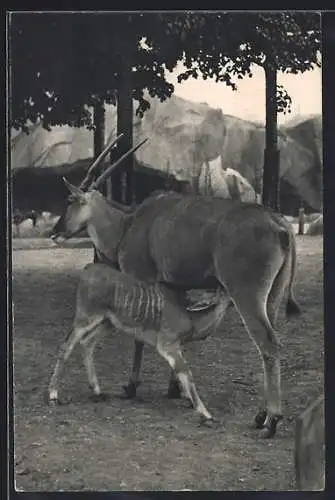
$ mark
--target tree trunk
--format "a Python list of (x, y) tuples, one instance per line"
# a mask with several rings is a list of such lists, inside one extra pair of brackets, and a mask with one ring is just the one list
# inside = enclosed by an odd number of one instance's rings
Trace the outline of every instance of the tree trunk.
[[(97, 158), (104, 148), (105, 142), (105, 110), (103, 102), (97, 102), (94, 107), (94, 158)], [(98, 255), (94, 247), (94, 263), (99, 261)], [(106, 188), (105, 184), (101, 187), (101, 191), (105, 194)], [(100, 167), (97, 174), (102, 172)]]
[(100, 154), (104, 147), (105, 143), (105, 110), (103, 102), (97, 102), (94, 106), (94, 159)]
[(111, 178), (110, 176), (107, 180), (106, 178), (106, 196), (108, 200), (112, 200), (112, 183)]
[(277, 102), (276, 98), (277, 86), (277, 70), (275, 64), (267, 60), (264, 65), (266, 81), (266, 141), (264, 153), (263, 188), (262, 198), (263, 205), (270, 207), (277, 211), (280, 210), (279, 202), (280, 182), (280, 154), (277, 145)]
[(228, 188), (230, 195), (231, 199), (236, 200), (241, 202), (242, 200), (241, 194), (238, 182), (237, 176), (234, 175), (227, 179), (228, 183), (227, 181)]
[[(125, 42), (123, 46), (122, 56), (120, 58), (117, 105), (117, 135), (123, 132), (123, 136), (119, 141), (117, 149), (117, 157), (121, 156), (126, 152), (133, 147), (133, 104), (132, 93), (133, 93), (132, 78), (131, 47)], [(134, 199), (133, 158), (131, 154), (121, 165), (113, 177), (112, 183), (113, 189), (113, 199), (121, 203), (131, 205)]]
[(298, 235), (304, 235), (305, 217), (304, 207), (302, 205), (299, 209), (298, 224)]

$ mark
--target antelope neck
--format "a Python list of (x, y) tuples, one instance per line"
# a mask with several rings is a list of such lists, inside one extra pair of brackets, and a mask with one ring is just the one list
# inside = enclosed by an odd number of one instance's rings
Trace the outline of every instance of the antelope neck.
[(106, 204), (95, 211), (87, 224), (87, 231), (96, 249), (111, 261), (117, 261), (117, 252), (119, 244), (128, 224), (129, 215), (125, 214)]

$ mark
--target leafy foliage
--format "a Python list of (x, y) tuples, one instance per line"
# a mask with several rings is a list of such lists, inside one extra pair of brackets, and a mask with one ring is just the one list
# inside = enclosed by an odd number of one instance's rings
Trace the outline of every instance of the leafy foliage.
[(116, 103), (116, 92), (119, 84), (119, 70), (120, 60), (127, 50), (133, 67), (133, 97), (139, 101), (138, 113), (143, 113), (148, 106), (143, 90), (147, 88), (151, 96), (156, 96), (163, 100), (171, 95), (175, 88), (165, 80), (164, 69), (164, 62), (158, 50), (151, 51), (141, 46), (140, 41), (143, 37), (143, 33), (150, 33), (151, 24), (147, 22), (146, 16), (138, 15), (96, 14), (22, 14), (16, 13), (11, 20), (11, 43), (10, 47), (11, 67), (11, 124), (14, 128), (28, 130), (26, 125), (28, 120), (34, 123), (39, 119), (45, 128), (58, 124), (66, 124), (72, 126), (93, 128), (92, 114), (90, 109), (97, 101), (112, 104)]
[(288, 94), (285, 88), (281, 85), (277, 85), (277, 97), (276, 95), (277, 101), (277, 108), (278, 112), (283, 112), (284, 114), (289, 113), (291, 113), (291, 108), (292, 100), (291, 98)]
[[(222, 82), (236, 90), (238, 80), (246, 76), (252, 77), (252, 64), (263, 65), (266, 57), (282, 71), (294, 73), (310, 70), (314, 64), (320, 65), (318, 54), (320, 47), (320, 16), (311, 12), (288, 13), (204, 13), (192, 12), (173, 14), (59, 13), (15, 13), (11, 15), (10, 33), (11, 83), (10, 103), (11, 107), (11, 126), (27, 130), (27, 122), (40, 120), (45, 128), (55, 125), (63, 124), (93, 128), (91, 108), (96, 102), (115, 103), (118, 88), (121, 84), (119, 76), (120, 59), (126, 55), (132, 67), (133, 97), (139, 102), (137, 111), (141, 116), (150, 105), (144, 96), (144, 89), (162, 101), (173, 94), (174, 86), (166, 81), (165, 69), (173, 70), (178, 62), (184, 58), (186, 69), (178, 76), (178, 82), (192, 77), (213, 78), (218, 82)], [(290, 99), (284, 88), (278, 86), (277, 93), (278, 112), (289, 109)]]
[[(294, 74), (312, 69), (314, 65), (320, 66), (320, 56), (321, 36), (320, 15), (316, 13), (247, 13), (230, 13), (197, 15), (198, 21), (185, 19), (183, 30), (189, 24), (193, 33), (186, 38), (185, 53), (187, 70), (180, 74), (178, 78), (179, 82), (192, 77), (214, 78), (217, 82), (222, 81), (235, 90), (237, 89), (237, 80), (246, 76), (252, 77), (252, 64), (264, 66), (265, 62), (272, 64), (280, 71)], [(279, 112), (290, 111), (291, 100), (283, 86), (277, 86), (277, 106)]]

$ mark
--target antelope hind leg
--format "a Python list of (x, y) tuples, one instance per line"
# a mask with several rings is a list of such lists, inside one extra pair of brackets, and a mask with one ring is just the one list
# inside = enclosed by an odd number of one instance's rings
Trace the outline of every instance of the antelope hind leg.
[(162, 357), (167, 361), (174, 372), (186, 396), (192, 403), (192, 405), (195, 410), (200, 416), (200, 422), (201, 424), (213, 421), (213, 417), (208, 411), (198, 394), (195, 384), (194, 385), (192, 374), (182, 354), (179, 346), (167, 346), (162, 343), (157, 343), (157, 350)]
[[(217, 305), (213, 308), (205, 309), (202, 313), (198, 312), (194, 313), (187, 311), (189, 317), (194, 325), (195, 331), (191, 341), (201, 341), (206, 339), (210, 335), (217, 330), (218, 327), (221, 323), (227, 309), (231, 301), (230, 297), (220, 289), (220, 295), (218, 298)], [(173, 369), (171, 373), (168, 391), (168, 398), (173, 399), (178, 399), (182, 397), (181, 388), (178, 378)]]
[(174, 370), (172, 369), (171, 371), (168, 389), (167, 396), (170, 399), (179, 399), (182, 397), (181, 390), (179, 383), (178, 378)]
[[(276, 326), (280, 305), (284, 297), (285, 288), (290, 279), (291, 267), (292, 263), (289, 259), (284, 264), (276, 276), (271, 287), (267, 300), (267, 315), (272, 327)], [(274, 377), (278, 379), (274, 386), (278, 385), (280, 388), (280, 373), (279, 360), (276, 361), (266, 356), (266, 354), (261, 352), (263, 359), (265, 383), (267, 379), (271, 380)], [(258, 430), (268, 426), (271, 428), (275, 425), (269, 421), (267, 410), (263, 409), (255, 416), (255, 425)], [(270, 430), (268, 434), (272, 434)], [(278, 417), (280, 420), (281, 416)]]
[(250, 300), (255, 294), (250, 293), (248, 300), (238, 301), (235, 298), (237, 307), (242, 317), (246, 327), (251, 337), (254, 341), (260, 353), (263, 362), (264, 380), (264, 393), (266, 404), (266, 409), (258, 413), (255, 419), (256, 427), (262, 429), (260, 433), (260, 437), (267, 438), (273, 437), (276, 433), (277, 423), (282, 419), (281, 398), (280, 362), (279, 357), (280, 344), (276, 337), (275, 333), (267, 316), (262, 309), (260, 302)]
[[(132, 371), (127, 385), (123, 385), (124, 397), (131, 399), (136, 397), (137, 389), (141, 385), (140, 376), (141, 367), (143, 356), (143, 351), (144, 343), (136, 340), (135, 341), (135, 347), (134, 351)], [(178, 380), (172, 370), (169, 383), (168, 394), (168, 398), (181, 398), (181, 393), (180, 386)], [(169, 290), (168, 292), (170, 297), (174, 298), (178, 303), (181, 299), (181, 296), (176, 292)], [(163, 290), (166, 291), (163, 286)]]

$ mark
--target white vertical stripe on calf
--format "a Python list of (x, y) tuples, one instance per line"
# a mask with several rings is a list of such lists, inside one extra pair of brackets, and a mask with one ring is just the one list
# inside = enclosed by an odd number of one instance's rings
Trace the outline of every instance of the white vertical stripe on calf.
[(115, 282), (114, 291), (114, 305), (116, 312), (118, 309), (118, 301), (119, 293), (118, 291), (119, 287), (119, 283), (117, 282)]
[(161, 292), (159, 290), (159, 295), (158, 293), (159, 299), (159, 310), (160, 316), (163, 311), (163, 304), (164, 298)]
[(127, 309), (128, 303), (129, 293), (127, 289), (125, 292), (124, 302), (124, 306), (126, 313), (127, 315), (128, 313)]
[(151, 307), (152, 319), (154, 325), (156, 321), (155, 311), (155, 307), (157, 303), (157, 294), (155, 289), (151, 287), (150, 288), (152, 292), (152, 296)]
[(133, 310), (134, 301), (136, 296), (136, 286), (132, 287), (130, 292), (131, 294), (129, 308), (129, 316), (133, 319), (134, 319)]
[(117, 291), (116, 304), (116, 308), (119, 313), (120, 309), (120, 308), (122, 300), (122, 283), (118, 282), (117, 283)]
[(164, 299), (162, 294), (160, 290), (158, 290), (158, 316), (159, 326), (161, 320), (163, 309), (163, 301)]
[(139, 293), (140, 291), (139, 297), (137, 311), (137, 316), (140, 321), (141, 319), (141, 309), (143, 300), (143, 296), (144, 294), (142, 286), (140, 284), (139, 289)]
[(147, 293), (147, 298), (145, 306), (144, 320), (148, 320), (148, 315), (150, 304), (151, 296), (150, 291), (150, 287), (149, 287), (146, 289)]

